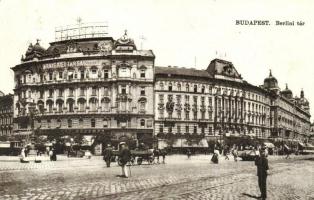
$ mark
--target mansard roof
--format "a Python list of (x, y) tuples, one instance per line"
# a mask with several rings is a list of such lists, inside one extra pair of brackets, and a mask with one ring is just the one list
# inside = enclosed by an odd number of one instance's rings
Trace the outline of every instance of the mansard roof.
[(157, 67), (156, 65), (155, 70), (155, 74), (157, 78), (159, 75), (174, 76), (188, 77), (203, 78), (213, 78), (208, 72), (204, 70), (200, 70), (193, 68), (187, 68), (179, 67), (181, 68), (175, 67)]

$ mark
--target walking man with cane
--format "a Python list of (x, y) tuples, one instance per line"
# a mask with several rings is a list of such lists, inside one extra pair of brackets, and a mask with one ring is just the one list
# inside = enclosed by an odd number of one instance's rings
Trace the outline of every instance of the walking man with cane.
[[(127, 147), (125, 142), (121, 142), (120, 144), (121, 146), (120, 155), (120, 159), (122, 171), (122, 176), (120, 177), (127, 178), (129, 177), (127, 168), (127, 164), (131, 159), (131, 153), (128, 147)], [(129, 169), (130, 171), (130, 168)]]
[(264, 200), (267, 198), (267, 186), (266, 188), (267, 182), (266, 183), (267, 177), (267, 171), (269, 168), (268, 164), (268, 160), (266, 157), (265, 151), (265, 147), (262, 147), (258, 156), (256, 157), (255, 164), (257, 167), (257, 169), (258, 183), (261, 194), (261, 198)]

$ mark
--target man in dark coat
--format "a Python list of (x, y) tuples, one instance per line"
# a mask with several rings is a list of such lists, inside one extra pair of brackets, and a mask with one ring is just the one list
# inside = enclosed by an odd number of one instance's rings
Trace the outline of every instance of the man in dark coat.
[(110, 167), (111, 160), (113, 155), (113, 151), (110, 144), (108, 144), (104, 152), (104, 159), (106, 163), (107, 167)]
[(121, 146), (120, 155), (120, 159), (122, 170), (122, 177), (127, 178), (129, 177), (127, 170), (127, 166), (126, 168), (127, 162), (129, 162), (131, 158), (131, 153), (127, 146), (126, 146), (125, 142), (121, 142), (120, 144)]
[(260, 148), (260, 155), (256, 157), (255, 164), (257, 167), (258, 184), (260, 189), (262, 199), (266, 199), (267, 197), (266, 181), (267, 179), (267, 171), (269, 168), (268, 163), (268, 159), (266, 158), (265, 149), (266, 148), (262, 148), (261, 150)]

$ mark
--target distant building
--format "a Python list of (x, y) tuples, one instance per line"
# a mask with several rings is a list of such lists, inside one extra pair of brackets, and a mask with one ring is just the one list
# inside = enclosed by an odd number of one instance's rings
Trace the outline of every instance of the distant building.
[(0, 90), (0, 136), (11, 136), (13, 131), (13, 95), (11, 94), (6, 95), (2, 92)]

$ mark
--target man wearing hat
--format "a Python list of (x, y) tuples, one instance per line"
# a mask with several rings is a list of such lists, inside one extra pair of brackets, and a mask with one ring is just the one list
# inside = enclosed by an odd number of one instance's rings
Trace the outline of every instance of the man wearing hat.
[(104, 152), (104, 159), (106, 163), (107, 167), (110, 167), (111, 160), (113, 155), (113, 151), (110, 144), (107, 144), (107, 146)]
[(121, 142), (120, 145), (121, 146), (120, 153), (120, 158), (122, 170), (122, 177), (127, 178), (128, 178), (128, 174), (126, 164), (130, 161), (131, 157), (131, 153), (127, 146), (125, 142)]
[(260, 150), (259, 155), (256, 156), (255, 164), (257, 167), (258, 184), (260, 189), (262, 199), (266, 199), (267, 197), (266, 181), (267, 177), (267, 171), (269, 168), (268, 164), (268, 160), (266, 156), (265, 149), (265, 147), (262, 147)]

